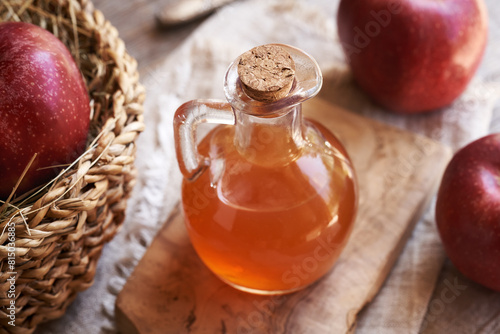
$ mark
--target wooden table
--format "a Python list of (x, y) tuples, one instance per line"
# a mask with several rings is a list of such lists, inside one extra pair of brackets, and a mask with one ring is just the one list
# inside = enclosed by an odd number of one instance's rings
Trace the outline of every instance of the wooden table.
[[(495, 293), (469, 281), (465, 278), (447, 261), (443, 267), (439, 278), (425, 318), (422, 333), (449, 333), (451, 327), (453, 333), (500, 333), (500, 294)], [(141, 75), (146, 75), (153, 66), (163, 59), (197, 28), (200, 22), (196, 22), (177, 29), (164, 30), (158, 29), (153, 15), (165, 4), (173, 0), (130, 0), (126, 1), (112, 0), (95, 0), (95, 6), (103, 12), (107, 18), (115, 26), (126, 43), (128, 51), (138, 60)], [(443, 297), (450, 289), (450, 284), (460, 287), (455, 291), (453, 303), (445, 301)], [(494, 0), (486, 0), (490, 13), (499, 12), (500, 8)], [(500, 19), (496, 22), (490, 22), (491, 26), (500, 24)]]

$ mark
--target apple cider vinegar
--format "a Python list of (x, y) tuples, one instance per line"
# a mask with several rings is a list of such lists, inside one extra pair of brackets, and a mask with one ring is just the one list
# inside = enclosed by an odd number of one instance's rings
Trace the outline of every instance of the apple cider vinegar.
[[(322, 277), (331, 269), (346, 244), (352, 230), (357, 208), (357, 185), (353, 166), (341, 143), (326, 129), (319, 124), (302, 118), (301, 102), (317, 94), (321, 86), (321, 74), (315, 61), (300, 50), (285, 45), (265, 45), (251, 50), (230, 66), (226, 75), (225, 90), (229, 103), (212, 100), (193, 100), (179, 107), (174, 118), (177, 157), (184, 179), (182, 186), (182, 202), (187, 230), (194, 249), (208, 268), (222, 280), (240, 290), (260, 294), (279, 294), (291, 292), (305, 287)], [(194, 133), (199, 123), (220, 123), (197, 146)]]
[[(291, 291), (310, 284), (328, 272), (340, 254), (350, 233), (356, 209), (356, 187), (350, 163), (341, 157), (345, 153), (339, 143), (326, 133), (333, 156), (321, 156), (323, 148), (313, 146), (307, 153), (299, 155), (286, 164), (262, 165), (245, 158), (233, 145), (234, 127), (226, 126), (213, 130), (199, 146), (200, 153), (215, 161), (224, 157), (226, 162), (223, 175), (216, 179), (222, 171), (212, 170), (205, 172), (195, 182), (184, 181), (182, 198), (188, 231), (193, 245), (203, 262), (221, 279), (242, 289), (262, 293), (271, 293)], [(322, 135), (311, 128), (308, 143), (324, 140)], [(278, 151), (286, 149), (279, 146)]]

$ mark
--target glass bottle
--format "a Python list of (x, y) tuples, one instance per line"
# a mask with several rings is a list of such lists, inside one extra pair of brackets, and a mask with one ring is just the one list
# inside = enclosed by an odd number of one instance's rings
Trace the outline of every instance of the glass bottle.
[[(322, 86), (321, 72), (316, 62), (302, 51), (291, 46), (274, 44), (255, 48), (278, 47), (290, 56), (296, 67), (290, 91), (283, 97), (271, 102), (258, 100), (250, 94), (250, 88), (243, 84), (238, 72), (242, 57), (232, 63), (226, 73), (224, 88), (228, 102), (215, 100), (193, 100), (180, 106), (174, 118), (174, 135), (179, 166), (184, 178), (182, 186), (182, 201), (185, 220), (191, 242), (200, 258), (212, 272), (225, 282), (240, 290), (260, 294), (280, 294), (296, 291), (316, 281), (329, 271), (345, 246), (351, 231), (357, 208), (357, 185), (353, 166), (343, 146), (326, 128), (315, 122), (302, 118), (301, 103), (317, 94)], [(196, 127), (202, 123), (214, 123), (218, 125), (196, 145)]]

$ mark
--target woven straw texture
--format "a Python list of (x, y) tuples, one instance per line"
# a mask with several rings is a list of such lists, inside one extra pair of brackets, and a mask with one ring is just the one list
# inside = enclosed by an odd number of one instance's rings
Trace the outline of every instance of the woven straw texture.
[[(9, 205), (0, 203), (0, 333), (32, 333), (40, 323), (60, 317), (79, 292), (92, 285), (98, 259), (104, 244), (114, 236), (123, 221), (126, 202), (134, 184), (136, 172), (133, 164), (136, 150), (135, 141), (144, 128), (143, 111), (144, 90), (138, 81), (137, 63), (126, 51), (123, 41), (118, 38), (117, 30), (86, 0), (54, 0), (10, 1), (0, 0), (0, 21), (22, 21), (34, 23), (50, 31), (67, 45), (84, 75), (91, 99), (92, 113), (91, 128), (86, 152), (71, 166), (38, 195)], [(12, 275), (8, 263), (8, 227), (15, 223), (15, 307), (15, 327), (9, 325), (8, 307), (13, 299), (7, 297), (10, 286), (8, 279)]]

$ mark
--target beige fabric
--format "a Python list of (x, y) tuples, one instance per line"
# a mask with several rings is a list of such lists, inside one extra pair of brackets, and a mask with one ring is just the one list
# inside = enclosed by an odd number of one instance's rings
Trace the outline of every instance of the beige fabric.
[[(450, 107), (433, 114), (408, 118), (388, 113), (373, 105), (353, 84), (336, 36), (335, 18), (338, 0), (249, 0), (238, 2), (221, 10), (205, 22), (174, 52), (156, 69), (150, 72), (143, 81), (147, 89), (145, 112), (147, 130), (140, 136), (137, 163), (139, 170), (138, 184), (130, 201), (125, 226), (119, 235), (107, 247), (100, 262), (95, 285), (80, 295), (63, 318), (42, 327), (39, 333), (98, 333), (103, 330), (114, 332), (113, 311), (115, 297), (173, 206), (179, 199), (179, 188), (181, 177), (176, 164), (172, 135), (172, 115), (181, 102), (196, 98), (223, 98), (222, 83), (225, 71), (229, 63), (243, 52), (257, 45), (274, 42), (292, 44), (311, 54), (319, 63), (325, 76), (325, 83), (321, 96), (331, 102), (358, 113), (413, 131), (428, 135), (456, 149), (466, 143), (487, 133), (491, 123), (497, 131), (500, 127), (500, 110), (494, 106), (499, 93), (500, 69), (500, 49), (493, 43), (500, 38), (500, 29), (493, 25), (488, 51), (480, 71), (465, 94)], [(427, 333), (439, 333), (439, 317), (426, 317), (427, 306), (433, 299), (434, 286), (445, 281), (439, 275), (445, 258), (435, 227), (432, 207), (419, 223), (390, 276), (377, 297), (362, 313), (358, 326), (358, 333), (417, 333), (425, 319)], [(206, 70), (193, 72), (194, 60)], [(487, 0), (488, 7), (498, 6), (494, 0)], [(454, 309), (447, 305), (446, 313)], [(499, 319), (494, 320), (498, 329)], [(461, 317), (468, 317), (465, 311)]]

